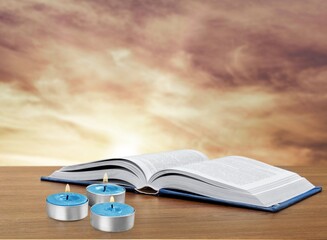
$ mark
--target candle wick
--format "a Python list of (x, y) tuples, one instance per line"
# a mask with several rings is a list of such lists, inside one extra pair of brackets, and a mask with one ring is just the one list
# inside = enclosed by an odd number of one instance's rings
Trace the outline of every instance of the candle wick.
[(106, 191), (106, 187), (107, 187), (105, 184), (103, 191), (104, 193)]
[(113, 209), (113, 204), (111, 204), (111, 208)]
[(69, 197), (69, 196), (67, 193), (66, 198), (67, 201)]

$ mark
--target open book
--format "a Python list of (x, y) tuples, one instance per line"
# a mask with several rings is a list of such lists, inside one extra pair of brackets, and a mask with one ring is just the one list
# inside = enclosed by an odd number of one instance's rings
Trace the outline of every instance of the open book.
[(322, 187), (316, 187), (306, 179), (293, 172), (269, 165), (249, 158), (238, 156), (229, 156), (210, 160), (203, 153), (193, 150), (178, 150), (174, 151), (140, 155), (121, 158), (108, 159), (64, 167), (54, 172), (50, 176), (40, 178), (43, 180), (82, 184), (89, 184), (100, 181), (105, 173), (108, 173), (110, 182), (134, 189), (139, 192), (151, 194), (166, 195), (191, 198), (199, 200), (205, 200), (270, 211), (278, 211), (320, 191)]

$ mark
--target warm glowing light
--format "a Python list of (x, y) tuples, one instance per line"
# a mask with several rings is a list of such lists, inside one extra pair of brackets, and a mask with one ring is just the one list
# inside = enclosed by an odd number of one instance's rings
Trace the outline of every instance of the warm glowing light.
[(119, 144), (109, 149), (108, 150), (108, 155), (111, 156), (128, 156), (140, 154), (140, 153), (138, 145), (140, 141), (140, 139), (135, 139), (137, 140), (134, 140), (130, 143)]
[(109, 201), (111, 202), (115, 202), (115, 200), (113, 196), (111, 196)]
[(69, 184), (66, 184), (65, 191), (66, 192), (70, 192), (70, 188)]
[(108, 176), (106, 172), (103, 177), (103, 181), (104, 183), (108, 183)]

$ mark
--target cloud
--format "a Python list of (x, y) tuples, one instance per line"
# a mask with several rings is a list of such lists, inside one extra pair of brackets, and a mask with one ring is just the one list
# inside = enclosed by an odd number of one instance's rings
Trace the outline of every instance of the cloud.
[(0, 133), (4, 140), (0, 144), (1, 151), (10, 159), (16, 159), (18, 164), (32, 164), (31, 159), (44, 159), (45, 163), (62, 159), (57, 164), (92, 160), (120, 155), (127, 155), (181, 148), (193, 148), (204, 151), (211, 158), (226, 155), (244, 155), (279, 165), (319, 163), (325, 160), (326, 125), (327, 119), (324, 112), (326, 106), (327, 48), (324, 30), (325, 22), (324, 1), (291, 1), (292, 7), (286, 10), (282, 1), (266, 2), (254, 1), (65, 1), (0, 1), (0, 107), (1, 111)]

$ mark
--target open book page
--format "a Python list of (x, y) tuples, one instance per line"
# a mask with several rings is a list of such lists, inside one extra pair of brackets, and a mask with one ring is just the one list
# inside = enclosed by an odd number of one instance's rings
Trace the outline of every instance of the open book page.
[(176, 170), (187, 173), (187, 174), (211, 183), (216, 185), (216, 183), (238, 189), (247, 190), (273, 183), (282, 179), (298, 175), (292, 172), (269, 165), (249, 158), (236, 156), (231, 156), (229, 157), (225, 157), (213, 160), (206, 161), (199, 163), (190, 164), (173, 168), (172, 170)]
[[(51, 174), (50, 177), (64, 179), (71, 179), (78, 180), (78, 177), (80, 177), (80, 180), (98, 180), (103, 178), (103, 174), (106, 173), (108, 174), (111, 181), (115, 178), (119, 179), (122, 175), (115, 175), (118, 169), (128, 172), (132, 173), (138, 177), (143, 183), (144, 186), (147, 182), (145, 174), (142, 168), (143, 163), (137, 160), (134, 161), (122, 158), (112, 158), (110, 159), (100, 160), (87, 163), (79, 164), (68, 166), (63, 167), (59, 170), (56, 171)], [(135, 183), (135, 181), (130, 181), (131, 183)], [(128, 179), (124, 179), (122, 180), (128, 181)]]
[(195, 150), (177, 150), (175, 151), (171, 151), (149, 154), (140, 155), (128, 157), (124, 158), (129, 160), (138, 162), (138, 165), (141, 167), (145, 174), (148, 181), (152, 175), (161, 170), (165, 169), (172, 168), (188, 164), (202, 162), (209, 159), (207, 156), (200, 152)]

